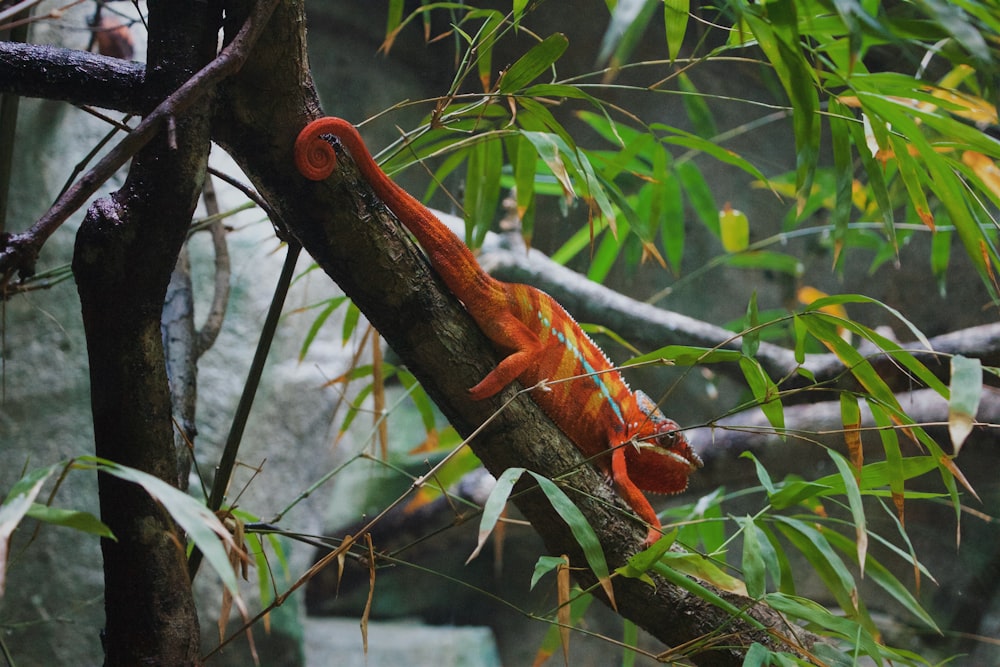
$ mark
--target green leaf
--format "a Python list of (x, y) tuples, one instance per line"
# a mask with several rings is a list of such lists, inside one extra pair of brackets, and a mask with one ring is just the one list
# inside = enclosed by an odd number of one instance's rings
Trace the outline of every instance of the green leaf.
[(513, 0), (512, 11), (515, 27), (518, 27), (523, 14), (529, 3), (529, 0)]
[(747, 592), (744, 582), (725, 571), (715, 559), (707, 557), (701, 554), (675, 550), (665, 553), (657, 567), (668, 567), (672, 570), (710, 583), (723, 590), (745, 596)]
[[(903, 583), (878, 561), (869, 556), (867, 571), (869, 580), (873, 581), (900, 603), (904, 608), (935, 632), (941, 632), (931, 616), (920, 604)], [(856, 555), (853, 541), (844, 536), (832, 531), (825, 531), (824, 533), (832, 545), (846, 554)]]
[(900, 175), (915, 211), (922, 222), (932, 230), (935, 229), (934, 218), (925, 194), (926, 185), (921, 178), (922, 171), (921, 166), (909, 150), (909, 141), (893, 133), (889, 138), (893, 148), (893, 152)]
[(681, 146), (695, 151), (704, 153), (722, 162), (736, 167), (750, 174), (763, 183), (767, 183), (768, 179), (764, 175), (757, 167), (734, 152), (721, 147), (714, 142), (678, 128), (656, 123), (651, 125), (651, 129), (665, 131), (669, 134), (661, 139), (664, 143)]
[(857, 123), (846, 107), (834, 97), (829, 100), (829, 124), (833, 150), (834, 170), (836, 176), (835, 191), (835, 201), (831, 216), (831, 222), (834, 228), (834, 261), (838, 262), (842, 257), (842, 248), (847, 236), (848, 225), (853, 207), (853, 198), (854, 170), (850, 142), (850, 124)]
[(565, 561), (562, 557), (548, 556), (543, 555), (538, 558), (535, 565), (528, 589), (533, 590), (538, 582), (542, 577), (550, 572), (555, 572), (560, 566), (565, 565)]
[(614, 595), (607, 564), (604, 553), (596, 534), (581, 512), (565, 493), (553, 482), (547, 478), (532, 471), (528, 471), (534, 478), (554, 509), (566, 523), (584, 554), (586, 560), (590, 568), (599, 581), (604, 592), (614, 608)]
[(737, 268), (773, 271), (783, 273), (798, 278), (804, 274), (805, 268), (800, 259), (791, 255), (770, 251), (745, 251), (727, 255), (723, 259), (724, 263)]
[(759, 317), (757, 303), (757, 294), (755, 290), (749, 299), (743, 324), (742, 343), (742, 353), (748, 357), (754, 357), (758, 351), (760, 339), (760, 333), (758, 328), (759, 322)]
[(675, 172), (681, 183), (688, 202), (704, 225), (716, 236), (720, 235), (718, 208), (711, 191), (706, 182), (701, 171), (693, 161), (684, 161), (675, 163)]
[(682, 46), (688, 22), (688, 15), (690, 8), (690, 0), (664, 0), (664, 11), (665, 33), (668, 49), (668, 56), (671, 63), (675, 60)]
[(697, 135), (705, 139), (712, 140), (719, 134), (713, 116), (704, 96), (699, 92), (687, 74), (682, 72), (677, 78), (679, 89), (683, 92), (682, 98), (687, 115)]
[(837, 467), (845, 488), (847, 498), (852, 517), (855, 530), (855, 545), (857, 552), (857, 560), (862, 578), (864, 577), (867, 552), (868, 548), (868, 535), (865, 515), (860, 492), (854, 473), (854, 469), (845, 457), (832, 450), (827, 450)]
[(344, 346), (349, 342), (355, 331), (360, 320), (360, 309), (354, 303), (349, 301), (342, 326), (342, 336), (341, 341)]
[(533, 47), (505, 71), (498, 82), (498, 90), (500, 94), (511, 94), (525, 87), (555, 63), (565, 51), (568, 45), (568, 39), (562, 33), (554, 33)]
[[(867, 185), (873, 196), (882, 218), (882, 222), (886, 237), (892, 246), (896, 247), (894, 215), (894, 209), (885, 179), (882, 168), (869, 148), (865, 132), (865, 125), (861, 123), (849, 123), (847, 126), (868, 180)], [(864, 117), (872, 130), (879, 129), (885, 130), (884, 124), (880, 125), (880, 120), (863, 111)]]
[(803, 314), (801, 319), (811, 334), (832, 350), (837, 357), (859, 382), (870, 394), (886, 404), (898, 408), (898, 402), (894, 394), (865, 358), (841, 337), (834, 322), (843, 322), (844, 320), (827, 316), (823, 313), (816, 311)]
[(939, 289), (939, 293), (942, 298), (946, 295), (947, 275), (951, 255), (953, 232), (949, 230), (944, 230), (939, 227), (937, 231), (932, 235), (930, 260), (932, 272), (937, 281)]
[[(804, 49), (799, 45), (798, 22), (795, 3), (791, 0), (772, 0), (762, 5), (754, 6), (752, 11), (744, 11), (743, 16), (776, 73), (791, 102), (793, 110), (793, 130), (796, 148), (796, 186), (801, 200), (808, 193), (819, 152), (820, 133), (818, 92), (814, 86), (814, 70), (804, 58)], [(757, 6), (763, 10), (758, 13)]]
[(661, 3), (661, 0), (622, 0), (614, 4), (611, 19), (606, 30), (596, 59), (598, 63), (608, 63), (614, 69), (627, 62), (643, 36), (653, 14)]
[(782, 482), (775, 492), (769, 495), (769, 502), (775, 509), (780, 510), (815, 500), (816, 498), (829, 495), (835, 491), (836, 487), (831, 486), (826, 480), (808, 481), (797, 479), (791, 479)]
[(756, 526), (752, 518), (748, 516), (737, 520), (742, 530), (743, 536), (742, 572), (748, 596), (755, 599), (763, 596), (766, 591), (766, 568), (760, 547), (762, 542), (766, 542), (766, 538), (761, 540), (761, 532)]
[(743, 458), (749, 458), (754, 464), (756, 473), (759, 481), (769, 496), (773, 496), (778, 490), (766, 469), (753, 453), (745, 450), (740, 456)]
[(820, 628), (828, 632), (833, 633), (852, 645), (858, 643), (867, 656), (880, 656), (880, 650), (878, 644), (868, 629), (853, 619), (836, 614), (819, 604), (808, 599), (781, 593), (771, 593), (766, 596), (764, 601), (775, 610), (806, 622), (808, 627)]
[(566, 165), (562, 160), (560, 148), (564, 144), (559, 136), (553, 133), (521, 130), (521, 134), (533, 145), (540, 157), (561, 185), (566, 196), (575, 198), (576, 192)]
[[(516, 153), (513, 164), (515, 193), (518, 218), (523, 221), (533, 207), (535, 198), (535, 185), (538, 157), (538, 153), (530, 141), (525, 136), (518, 136), (516, 142)], [(522, 223), (522, 233), (530, 237), (530, 232)]]
[(784, 412), (777, 387), (757, 360), (743, 356), (740, 360), (740, 367), (751, 391), (760, 408), (780, 437), (784, 440)]
[(404, 9), (404, 0), (390, 0), (387, 14), (386, 35), (391, 34), (399, 28), (402, 20)]
[(426, 392), (412, 374), (404, 368), (396, 368), (396, 375), (407, 392), (411, 400), (418, 411), (421, 417), (425, 432), (429, 433), (436, 427), (436, 422), (435, 409), (433, 403), (429, 398)]
[(817, 574), (834, 596), (841, 608), (850, 615), (858, 614), (858, 594), (856, 584), (846, 565), (827, 540), (822, 532), (814, 527), (811, 523), (794, 518), (774, 514), (775, 525), (781, 532), (806, 558), (811, 566), (809, 572)]
[(91, 513), (82, 511), (51, 507), (46, 505), (34, 503), (28, 511), (27, 516), (33, 519), (54, 525), (70, 528), (86, 533), (111, 539), (115, 539), (109, 527)]
[(482, 10), (478, 12), (470, 12), (470, 17), (484, 16), (485, 18), (474, 39), (477, 69), (481, 85), (484, 92), (488, 92), (491, 87), (491, 78), (493, 74), (493, 48), (496, 42), (497, 35), (506, 18), (500, 11)]
[[(580, 511), (559, 487), (550, 480), (532, 471), (527, 471), (534, 478), (552, 506), (569, 527), (582, 550), (589, 566), (600, 582), (609, 599), (614, 600), (609, 576), (609, 572), (603, 551), (595, 533)], [(500, 475), (483, 508), (477, 546), (467, 560), (467, 564), (478, 555), (500, 517), (504, 507), (515, 484), (526, 471), (522, 468), (509, 468)]]
[(805, 356), (806, 352), (805, 347), (806, 338), (808, 334), (808, 330), (797, 313), (793, 317), (793, 328), (795, 340), (794, 356), (797, 364), (802, 364), (805, 360)]
[(684, 366), (692, 366), (697, 364), (708, 363), (738, 362), (742, 357), (740, 351), (715, 348), (706, 348), (695, 346), (669, 345), (631, 359), (626, 363), (629, 365), (653, 362), (663, 360), (667, 360), (677, 365)]
[(483, 141), (475, 145), (470, 152), (467, 167), (464, 203), (465, 227), (467, 243), (472, 248), (479, 247), (491, 227), (497, 212), (500, 199), (500, 178), (503, 165), (503, 154), (501, 141)]
[(326, 304), (317, 316), (313, 320), (300, 348), (298, 359), (301, 362), (305, 357), (312, 344), (330, 315), (346, 301), (346, 296), (331, 298), (324, 303)]
[(495, 484), (483, 506), (478, 536), (477, 545), (466, 561), (466, 565), (478, 556), (488, 537), (495, 527), (506, 505), (513, 487), (526, 469), (518, 467), (505, 470), (497, 479)]
[(972, 431), (981, 398), (983, 386), (982, 368), (980, 360), (956, 355), (951, 358), (951, 375), (950, 384), (951, 396), (949, 404), (949, 430), (956, 457), (965, 440)]
[(42, 486), (60, 464), (54, 464), (47, 467), (34, 470), (17, 481), (0, 506), (0, 598), (5, 590), (9, 546), (11, 535), (24, 517), (30, 510)]
[(120, 479), (138, 484), (156, 501), (160, 503), (186, 534), (188, 538), (204, 555), (206, 561), (216, 572), (224, 584), (234, 595), (238, 595), (236, 576), (229, 562), (226, 545), (235, 549), (230, 533), (211, 510), (195, 499), (153, 475), (97, 457), (87, 456), (75, 460), (74, 467), (92, 468)]

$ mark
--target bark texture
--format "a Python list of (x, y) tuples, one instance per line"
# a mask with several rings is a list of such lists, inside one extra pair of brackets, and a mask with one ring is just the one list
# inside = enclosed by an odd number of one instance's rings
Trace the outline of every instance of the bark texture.
[[(80, 296), (89, 355), (96, 455), (149, 473), (175, 485), (177, 480), (170, 398), (159, 322), (169, 278), (186, 235), (205, 173), (209, 148), (209, 105), (202, 102), (176, 118), (135, 156), (126, 182), (120, 190), (92, 205), (77, 235), (73, 266)], [(183, 537), (169, 517), (141, 487), (102, 474), (98, 479), (102, 520), (113, 530), (116, 540), (103, 539), (106, 625), (104, 639), (106, 665), (190, 665), (199, 663), (199, 625), (186, 567)], [(149, 99), (163, 99), (214, 56), (221, 14), (219, 2), (169, 1), (149, 3), (149, 62), (147, 83)]]

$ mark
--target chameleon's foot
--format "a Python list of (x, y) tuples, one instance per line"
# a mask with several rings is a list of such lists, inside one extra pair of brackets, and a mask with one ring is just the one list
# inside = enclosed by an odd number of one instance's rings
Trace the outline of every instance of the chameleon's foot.
[(663, 536), (662, 532), (656, 528), (651, 527), (648, 532), (646, 537), (643, 543), (643, 549), (649, 548)]

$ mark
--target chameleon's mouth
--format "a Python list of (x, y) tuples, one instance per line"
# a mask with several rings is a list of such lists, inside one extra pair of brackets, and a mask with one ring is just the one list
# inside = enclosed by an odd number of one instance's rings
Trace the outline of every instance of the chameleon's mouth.
[(687, 467), (693, 471), (703, 467), (703, 461), (692, 451), (685, 453), (680, 453), (672, 449), (665, 448), (648, 442), (636, 442), (636, 447), (640, 450), (646, 450), (669, 458)]

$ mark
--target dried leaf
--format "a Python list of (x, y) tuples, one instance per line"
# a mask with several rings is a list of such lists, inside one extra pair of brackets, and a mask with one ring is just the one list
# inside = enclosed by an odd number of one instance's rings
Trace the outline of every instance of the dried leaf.
[(570, 569), (568, 556), (562, 554), (563, 563), (559, 565), (556, 572), (558, 601), (557, 619), (560, 627), (560, 636), (565, 664), (569, 667), (569, 632), (571, 623), (570, 614)]

